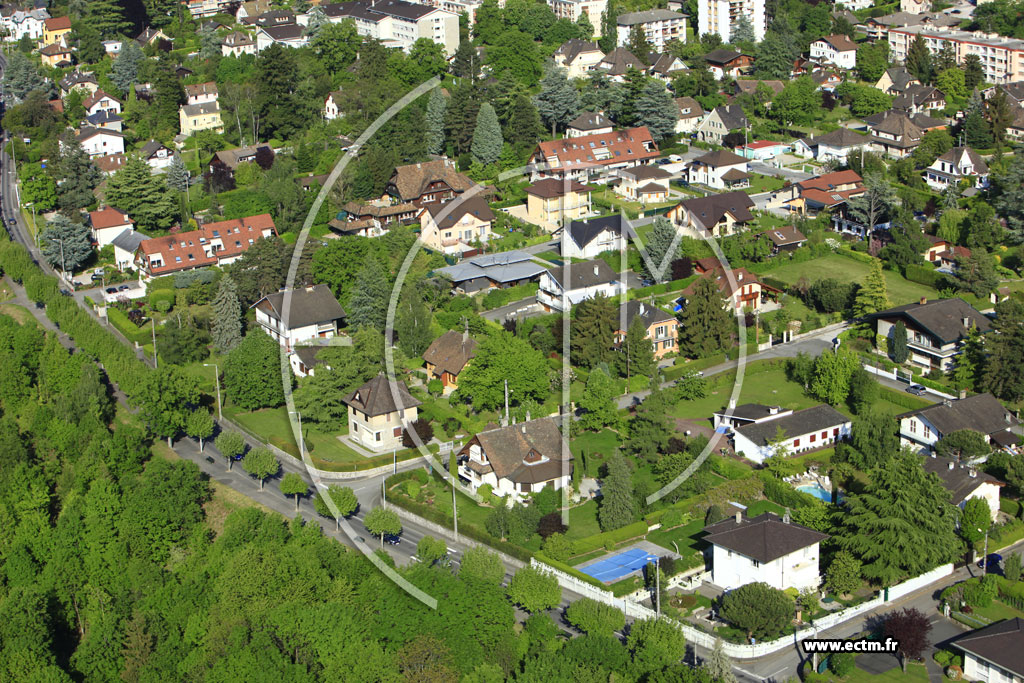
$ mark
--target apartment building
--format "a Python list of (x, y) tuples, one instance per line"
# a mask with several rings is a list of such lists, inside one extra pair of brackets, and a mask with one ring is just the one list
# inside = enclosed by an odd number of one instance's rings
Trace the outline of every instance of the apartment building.
[(766, 27), (765, 0), (698, 0), (698, 35), (713, 33), (718, 34), (726, 44), (731, 41), (732, 31), (738, 18), (742, 14), (748, 17), (753, 27), (756, 41), (760, 42), (764, 38)]
[(459, 15), (454, 13), (423, 4), (417, 4), (403, 0), (378, 0), (374, 2), (346, 2), (320, 5), (329, 22), (339, 23), (347, 19), (354, 21), (358, 34), (382, 41), (385, 46), (399, 48), (408, 52), (417, 39), (426, 38), (442, 46), (447, 55), (453, 55), (459, 44)]
[(607, 0), (546, 0), (548, 4), (558, 19), (565, 18), (574, 23), (578, 21), (581, 14), (586, 13), (591, 24), (595, 30), (594, 38), (602, 36), (602, 25), (601, 18), (607, 7)]
[(963, 31), (944, 26), (913, 25), (899, 28), (890, 28), (888, 34), (891, 59), (904, 62), (911, 44), (918, 35), (922, 36), (930, 52), (934, 55), (940, 53), (947, 44), (952, 47), (957, 63), (963, 64), (969, 55), (977, 55), (980, 59), (986, 82), (998, 84), (1024, 80), (1024, 40), (1004, 37), (993, 33)]
[(204, 224), (199, 229), (145, 240), (139, 245), (135, 255), (135, 264), (141, 275), (147, 279), (182, 271), (216, 265), (226, 265), (238, 259), (258, 239), (271, 237), (278, 233), (270, 214), (261, 214), (243, 218)]
[(644, 11), (626, 13), (618, 16), (617, 21), (617, 42), (618, 46), (624, 46), (628, 43), (634, 26), (640, 26), (647, 40), (657, 52), (663, 52), (668, 41), (675, 40), (686, 43), (686, 25), (687, 15), (663, 9), (653, 9)]

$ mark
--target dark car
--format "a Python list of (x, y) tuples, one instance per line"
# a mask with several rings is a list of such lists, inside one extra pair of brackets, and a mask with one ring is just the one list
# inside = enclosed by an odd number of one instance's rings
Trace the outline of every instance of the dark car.
[(364, 538), (360, 536), (356, 536), (355, 538), (354, 536), (354, 540), (361, 543), (365, 543), (366, 542)]
[(104, 276), (101, 272), (95, 272), (91, 274), (91, 279), (93, 282), (102, 280)]
[(906, 388), (906, 392), (910, 393), (917, 396), (921, 396), (925, 394), (927, 390), (923, 385), (917, 384), (912, 384)]
[(119, 292), (120, 291), (126, 291), (130, 289), (129, 285), (122, 285), (117, 288)]
[(1003, 559), (1001, 555), (997, 553), (991, 553), (977, 562), (977, 568), (982, 568), (983, 564), (987, 564), (987, 571), (992, 572), (997, 571), (1002, 560)]
[(108, 294), (116, 294), (118, 291), (116, 287), (107, 287), (104, 291)]
[(17, 222), (15, 218), (9, 218), (8, 220), (8, 224), (13, 226), (16, 225)]
[(400, 542), (400, 537), (396, 535), (385, 535), (384, 540), (387, 543), (391, 545), (398, 545)]

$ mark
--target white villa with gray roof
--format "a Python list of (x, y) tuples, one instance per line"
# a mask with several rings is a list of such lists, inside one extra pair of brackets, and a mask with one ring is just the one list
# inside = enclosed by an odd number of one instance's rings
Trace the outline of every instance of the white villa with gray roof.
[(776, 453), (777, 448), (793, 454), (834, 445), (838, 441), (848, 438), (852, 424), (851, 420), (830, 406), (822, 404), (799, 411), (785, 410), (777, 406), (765, 406), (757, 404), (747, 404), (736, 407), (733, 411), (724, 411), (715, 414), (714, 423), (716, 428), (724, 427), (731, 429), (734, 450), (738, 454), (759, 464)]
[(457, 454), (459, 475), (468, 480), (473, 491), (486, 484), (492, 485), (494, 494), (501, 496), (510, 495), (517, 497), (539, 491), (548, 486), (558, 490), (568, 485), (572, 474), (571, 454), (562, 437), (555, 418), (547, 417), (480, 432), (469, 441)]

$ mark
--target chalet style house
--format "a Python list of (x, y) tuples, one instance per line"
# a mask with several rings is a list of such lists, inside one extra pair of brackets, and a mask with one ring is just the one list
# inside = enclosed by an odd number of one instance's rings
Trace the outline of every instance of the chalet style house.
[(991, 329), (990, 320), (961, 298), (931, 300), (923, 298), (917, 303), (907, 304), (869, 315), (869, 319), (875, 321), (877, 335), (888, 340), (892, 338), (898, 322), (903, 322), (906, 329), (908, 347), (910, 351), (909, 362), (927, 370), (939, 370), (946, 373), (954, 364), (956, 356), (972, 327), (977, 327), (980, 333), (986, 333)]
[(459, 475), (467, 480), (474, 491), (484, 484), (491, 484), (495, 496), (511, 495), (517, 499), (527, 494), (539, 491), (549, 486), (558, 491), (569, 484), (573, 467), (567, 445), (563, 441), (562, 436), (555, 418), (547, 417), (480, 432), (471, 439), (457, 454)]
[[(402, 448), (402, 435), (405, 425), (415, 421), (418, 415), (418, 407), (422, 403), (411, 395), (403, 382), (390, 383), (382, 372), (343, 399), (348, 408), (349, 438), (373, 451), (382, 452)], [(399, 400), (395, 401), (396, 394)]]
[(324, 283), (292, 289), (287, 316), (285, 312), (285, 302), (286, 292), (283, 291), (268, 295), (253, 305), (257, 324), (269, 335), (289, 351), (299, 344), (306, 343), (316, 339), (327, 339), (335, 336), (346, 314), (329, 288)]
[(426, 372), (431, 379), (439, 379), (446, 392), (457, 388), (458, 376), (475, 355), (477, 342), (469, 336), (468, 331), (460, 332), (450, 330), (433, 341), (423, 355)]
[(385, 188), (385, 192), (399, 202), (413, 204), (421, 208), (433, 203), (444, 203), (463, 193), (474, 186), (473, 181), (456, 170), (455, 164), (452, 160), (445, 158), (439, 160), (406, 165), (397, 167)]

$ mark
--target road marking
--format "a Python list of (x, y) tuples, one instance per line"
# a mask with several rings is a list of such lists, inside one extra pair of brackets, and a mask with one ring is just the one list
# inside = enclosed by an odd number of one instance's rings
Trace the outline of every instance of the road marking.
[(746, 675), (758, 680), (762, 680), (762, 678), (756, 674), (755, 674), (737, 666), (734, 666), (734, 669)]

